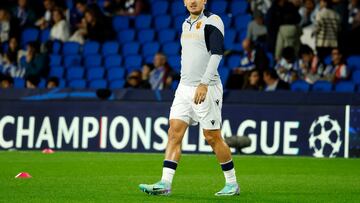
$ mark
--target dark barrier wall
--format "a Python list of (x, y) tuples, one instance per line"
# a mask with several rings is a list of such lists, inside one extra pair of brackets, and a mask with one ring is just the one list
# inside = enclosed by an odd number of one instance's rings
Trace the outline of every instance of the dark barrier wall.
[[(171, 102), (94, 101), (41, 101), (0, 100), (0, 149), (42, 149), (47, 147), (64, 150), (109, 151), (134, 152), (161, 152), (165, 149), (167, 140), (168, 116)], [(251, 137), (252, 145), (242, 151), (247, 154), (284, 155), (301, 155), (321, 157), (349, 157), (349, 117), (350, 107), (343, 105), (291, 105), (243, 104), (225, 103), (223, 107), (223, 119), (222, 132), (223, 136), (244, 135)], [(211, 149), (205, 142), (198, 127), (191, 127), (183, 141), (183, 151), (190, 153), (209, 153)], [(351, 129), (357, 129), (354, 136), (358, 140), (359, 119), (351, 121)], [(360, 118), (360, 108), (356, 107), (351, 110), (351, 115), (355, 118)], [(355, 148), (360, 144), (350, 143), (351, 147)]]

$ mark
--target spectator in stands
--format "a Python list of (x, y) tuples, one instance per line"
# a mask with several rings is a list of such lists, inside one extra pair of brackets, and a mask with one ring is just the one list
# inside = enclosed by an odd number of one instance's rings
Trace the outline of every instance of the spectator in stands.
[(18, 64), (19, 54), (19, 50), (20, 50), (18, 41), (16, 37), (11, 37), (8, 42), (8, 49), (6, 53), (4, 54), (7, 54), (9, 58), (10, 61), (14, 61), (17, 65)]
[(302, 45), (299, 52), (300, 58), (297, 64), (298, 68), (298, 78), (304, 80), (309, 83), (311, 84), (315, 83), (318, 79), (320, 79), (321, 74), (324, 70), (325, 67), (318, 57), (315, 55), (313, 50), (307, 45)]
[(81, 28), (82, 22), (82, 20), (84, 16), (85, 11), (88, 9), (87, 6), (87, 0), (75, 0), (75, 5), (70, 11), (70, 22), (72, 31), (76, 31), (77, 29)]
[(340, 16), (334, 11), (330, 7), (330, 0), (320, 0), (320, 9), (316, 16), (315, 31), (316, 44), (316, 48), (319, 58), (322, 60), (331, 53), (331, 49), (338, 47), (338, 36), (340, 29)]
[(14, 79), (12, 77), (5, 75), (0, 75), (0, 80), (1, 84), (0, 82), (1, 85), (0, 85), (2, 89), (5, 89), (12, 88), (14, 83)]
[(25, 60), (22, 60), (21, 66), (25, 68), (25, 77), (32, 76), (40, 77), (42, 76), (46, 76), (47, 72), (47, 68), (46, 64), (47, 64), (46, 56), (43, 54), (39, 53), (39, 49), (37, 44), (35, 43), (37, 42), (32, 42), (27, 45)]
[(280, 79), (279, 78), (275, 70), (273, 69), (268, 69), (263, 72), (263, 79), (266, 85), (265, 89), (263, 90), (268, 91), (284, 90), (288, 90), (290, 88), (289, 84)]
[(299, 13), (301, 17), (300, 27), (305, 27), (314, 24), (316, 19), (316, 15), (318, 11), (318, 10), (315, 6), (315, 1), (313, 0), (305, 0), (303, 6), (299, 9)]
[(348, 16), (348, 23), (350, 28), (351, 28), (354, 22), (355, 17), (356, 17), (360, 10), (360, 5), (359, 0), (350, 0), (348, 6), (349, 11)]
[(107, 40), (111, 40), (113, 37), (113, 32), (112, 27), (110, 24), (102, 14), (94, 9), (89, 9), (85, 11), (84, 17), (82, 21), (82, 25), (80, 29), (78, 29), (70, 39), (72, 41), (76, 41), (82, 44), (83, 44), (85, 40), (90, 40), (94, 41), (103, 42)]
[(55, 8), (52, 13), (52, 16), (54, 24), (53, 25), (50, 32), (50, 39), (53, 40), (58, 40), (63, 41), (63, 42), (68, 40), (70, 36), (70, 28), (68, 23), (65, 18), (63, 10), (62, 10), (59, 8)]
[(326, 68), (323, 73), (324, 78), (322, 78), (331, 82), (336, 83), (341, 80), (345, 80), (349, 78), (350, 73), (347, 66), (346, 66), (344, 58), (342, 53), (338, 48), (334, 48), (331, 53), (332, 61)]
[(28, 26), (33, 26), (36, 20), (35, 12), (31, 9), (28, 6), (28, 1), (26, 0), (18, 0), (17, 6), (16, 6), (11, 10), (12, 16), (14, 16), (18, 23), (18, 26), (22, 29)]
[(300, 22), (301, 18), (297, 10), (294, 6), (288, 6), (289, 11), (283, 13), (283, 19), (279, 28), (279, 29), (276, 40), (275, 58), (278, 60), (280, 59), (282, 52), (282, 50), (286, 47), (293, 47), (295, 52), (295, 54), (297, 54), (300, 47), (300, 42), (301, 30), (299, 26), (298, 26)]
[[(358, 11), (356, 13), (354, 8), (349, 11), (351, 13), (349, 14), (350, 16), (352, 12), (354, 16), (350, 17), (349, 15), (349, 22), (353, 22), (349, 25), (349, 30), (347, 36), (346, 35), (347, 48), (347, 52), (351, 54), (358, 55), (360, 54), (360, 42), (359, 38), (360, 34), (360, 12)], [(357, 7), (358, 9), (357, 10), (360, 10), (359, 6)], [(358, 6), (360, 3), (357, 3)]]
[(253, 14), (254, 13), (259, 12), (263, 14), (264, 16), (267, 13), (272, 3), (272, 1), (270, 0), (253, 0), (249, 1), (250, 3), (250, 8)]
[(266, 41), (267, 29), (265, 25), (264, 24), (263, 14), (262, 13), (257, 11), (253, 14), (254, 20), (253, 20), (248, 24), (247, 31), (247, 38), (254, 42), (258, 41), (260, 42), (264, 42)]
[(127, 88), (133, 88), (146, 89), (150, 89), (150, 85), (147, 81), (143, 80), (142, 79), (142, 72), (138, 70), (135, 70), (128, 75), (127, 80), (124, 87)]
[(149, 90), (151, 87), (149, 83), (150, 74), (153, 69), (154, 69), (154, 65), (152, 64), (145, 64), (144, 66), (143, 64), (142, 71), (142, 80), (143, 82), (148, 84)]
[(255, 48), (253, 43), (252, 43), (250, 39), (245, 39), (242, 43), (243, 50), (244, 50), (242, 55), (241, 56), (240, 67), (235, 67), (232, 72), (228, 80), (227, 87), (230, 89), (241, 89), (244, 82), (244, 79), (251, 70), (256, 69), (262, 71), (269, 68), (269, 61), (267, 57), (265, 52), (260, 48)]
[(1, 43), (5, 42), (9, 40), (11, 27), (10, 20), (10, 14), (4, 9), (0, 9), (0, 43)]
[(266, 24), (268, 32), (268, 41), (269, 51), (274, 52), (275, 50), (278, 33), (281, 25), (287, 25), (280, 31), (283, 33), (289, 31), (291, 35), (295, 37), (294, 35), (297, 34), (296, 30), (294, 26), (300, 22), (300, 16), (298, 12), (298, 9), (294, 6), (295, 5), (287, 0), (275, 0), (269, 10), (265, 17), (266, 21)]
[(138, 15), (143, 11), (145, 6), (145, 2), (142, 0), (113, 0), (115, 1), (106, 0), (105, 6), (106, 11), (107, 11), (115, 15), (134, 16)]
[(40, 29), (44, 29), (50, 26), (51, 22), (53, 19), (52, 15), (56, 5), (55, 2), (55, 0), (43, 0), (43, 5), (45, 9), (45, 11), (42, 17), (36, 21), (36, 27), (37, 25)]
[(167, 62), (167, 60), (166, 56), (162, 53), (157, 53), (154, 57), (153, 61), (154, 69), (150, 72), (149, 82), (151, 86), (151, 89), (156, 90), (160, 90), (171, 87), (172, 79), (173, 76), (171, 68)]
[(51, 77), (47, 80), (46, 87), (46, 88), (50, 89), (59, 87), (59, 78), (55, 77)]
[(31, 89), (33, 89), (37, 88), (41, 80), (40, 77), (39, 77), (32, 75), (31, 76), (27, 76), (25, 79), (25, 84), (26, 88)]
[(242, 89), (247, 90), (263, 90), (263, 83), (260, 71), (256, 69), (254, 69), (250, 71), (249, 75), (250, 76), (245, 79), (245, 82)]
[(2, 65), (2, 73), (6, 75), (8, 75), (12, 77), (16, 77), (20, 78), (24, 77), (25, 73), (25, 68), (22, 67), (17, 65), (16, 63), (16, 59), (12, 58), (9, 54), (10, 53), (6, 53), (4, 59), (4, 61)]
[(279, 78), (284, 81), (288, 83), (290, 83), (297, 79), (297, 72), (295, 66), (296, 58), (294, 49), (291, 47), (287, 47), (283, 49), (281, 58), (278, 62), (275, 67), (275, 69)]

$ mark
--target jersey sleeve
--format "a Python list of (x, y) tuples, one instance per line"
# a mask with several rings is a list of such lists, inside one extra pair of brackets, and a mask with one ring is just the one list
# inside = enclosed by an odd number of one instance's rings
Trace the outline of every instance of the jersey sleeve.
[(220, 17), (216, 15), (213, 15), (209, 17), (205, 26), (205, 40), (207, 49), (212, 55), (214, 54), (219, 55), (223, 55), (224, 51), (223, 44), (224, 46), (224, 25)]
[(210, 16), (205, 26), (205, 40), (207, 49), (211, 56), (207, 66), (206, 71), (201, 80), (201, 83), (204, 84), (208, 85), (215, 75), (218, 75), (217, 70), (223, 55), (224, 51), (223, 45), (224, 43), (224, 25), (220, 17), (216, 15), (211, 15), (213, 16)]

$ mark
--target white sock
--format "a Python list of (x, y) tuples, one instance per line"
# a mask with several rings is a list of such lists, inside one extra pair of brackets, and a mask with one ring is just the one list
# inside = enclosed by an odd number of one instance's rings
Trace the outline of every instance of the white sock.
[(161, 181), (163, 181), (171, 184), (175, 173), (175, 170), (170, 168), (164, 167), (163, 166), (163, 171)]
[(233, 184), (237, 184), (236, 173), (235, 175), (235, 170), (233, 167), (232, 169), (227, 171), (222, 171), (224, 172), (225, 180), (226, 178), (226, 183)]

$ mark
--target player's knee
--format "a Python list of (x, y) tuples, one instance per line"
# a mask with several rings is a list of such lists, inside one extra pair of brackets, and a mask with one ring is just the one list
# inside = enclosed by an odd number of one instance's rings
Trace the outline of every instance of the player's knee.
[(209, 134), (205, 134), (205, 138), (208, 144), (212, 146), (213, 146), (220, 140), (217, 135)]
[(181, 130), (179, 129), (170, 127), (168, 131), (168, 142), (172, 144), (181, 144), (182, 140), (181, 137), (182, 139)]

